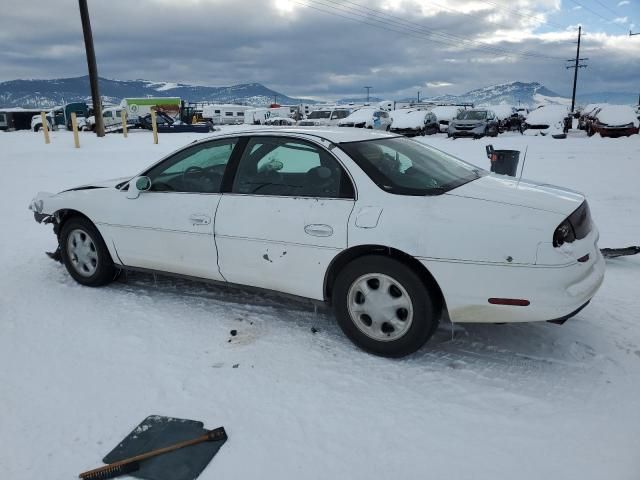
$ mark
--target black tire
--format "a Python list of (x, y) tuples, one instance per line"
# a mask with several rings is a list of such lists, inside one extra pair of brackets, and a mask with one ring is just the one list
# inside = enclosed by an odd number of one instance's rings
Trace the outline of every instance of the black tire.
[(36, 132), (36, 133), (40, 131), (41, 127), (41, 125), (36, 125), (34, 128), (34, 132)]
[[(332, 294), (332, 302), (338, 323), (345, 334), (355, 345), (370, 353), (387, 357), (401, 357), (415, 352), (431, 337), (438, 325), (438, 320), (432, 296), (426, 283), (409, 267), (397, 260), (379, 255), (367, 255), (356, 259), (346, 265), (338, 275), (334, 284)], [(413, 311), (412, 319), (406, 331), (395, 340), (378, 340), (363, 332), (356, 322), (352, 317), (349, 308), (351, 287), (354, 286), (356, 304), (359, 293), (355, 285), (366, 274), (377, 274), (389, 277), (404, 289)], [(404, 294), (395, 287), (400, 296), (396, 297), (393, 293), (390, 285), (388, 294), (398, 299)], [(393, 328), (390, 323), (383, 321), (380, 326)], [(367, 301), (363, 296), (362, 305)], [(359, 318), (368, 317), (365, 313)], [(394, 332), (382, 334), (389, 336)], [(400, 314), (396, 313), (401, 321)]]
[[(79, 283), (86, 286), (95, 287), (106, 285), (115, 279), (117, 275), (117, 270), (113, 263), (112, 259), (101, 235), (91, 221), (84, 217), (76, 216), (69, 219), (63, 224), (59, 237), (59, 242), (62, 260), (69, 274)], [(69, 251), (68, 245), (70, 241), (69, 237), (74, 232), (81, 232), (91, 240), (89, 243), (93, 245), (92, 252), (94, 252), (97, 259), (94, 272), (89, 274), (81, 274), (78, 270), (85, 270), (80, 266), (76, 267)]]

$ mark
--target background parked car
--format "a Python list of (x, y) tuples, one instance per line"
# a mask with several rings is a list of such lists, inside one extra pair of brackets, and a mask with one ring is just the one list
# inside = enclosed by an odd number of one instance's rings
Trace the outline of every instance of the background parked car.
[(296, 121), (294, 119), (287, 117), (269, 117), (264, 123), (265, 125), (274, 126), (291, 126), (296, 125)]
[(439, 125), (436, 117), (432, 112), (421, 110), (408, 110), (397, 110), (393, 112), (392, 117), (391, 131), (395, 133), (411, 136), (418, 135), (431, 135), (439, 132)]
[(346, 118), (351, 114), (352, 110), (348, 108), (338, 108), (334, 109), (325, 109), (313, 111), (305, 119), (298, 121), (297, 125), (302, 126), (333, 126), (338, 125), (339, 121)]
[(596, 112), (594, 120), (587, 125), (587, 132), (590, 136), (598, 132), (603, 137), (613, 137), (628, 136), (639, 133), (639, 121), (632, 107), (624, 105), (605, 105)]
[(580, 111), (580, 115), (578, 123), (578, 128), (582, 130), (587, 130), (590, 123), (595, 120), (595, 114), (605, 105), (600, 103), (596, 103), (594, 104), (588, 104)]
[(338, 126), (343, 127), (348, 127), (365, 128), (381, 130), (389, 130), (391, 126), (391, 119), (389, 112), (374, 108), (365, 107), (354, 112), (346, 118), (343, 119), (338, 122)]
[(499, 131), (502, 132), (512, 130), (519, 130), (519, 121), (518, 123), (519, 116), (514, 107), (510, 105), (504, 104), (499, 105), (494, 105), (488, 108), (495, 114), (498, 121)]
[(546, 105), (530, 112), (527, 117), (524, 124), (524, 135), (554, 135), (563, 133), (564, 129), (564, 121), (568, 113), (568, 107), (561, 105)]
[(450, 121), (457, 117), (460, 111), (464, 110), (464, 108), (459, 106), (435, 106), (431, 111), (436, 117), (440, 126), (440, 132), (447, 132), (448, 127)]
[[(122, 126), (122, 108), (118, 106), (119, 107), (108, 107), (103, 109), (102, 112), (104, 127), (108, 129), (108, 128), (118, 126)], [(90, 130), (94, 130), (95, 126), (95, 116), (93, 115), (86, 119), (85, 125), (86, 129)]]
[(462, 137), (467, 137), (480, 138), (484, 136), (492, 136), (494, 137), (498, 135), (498, 121), (493, 111), (486, 109), (473, 109), (461, 111), (455, 119), (450, 122), (447, 132), (448, 136), (453, 138)]

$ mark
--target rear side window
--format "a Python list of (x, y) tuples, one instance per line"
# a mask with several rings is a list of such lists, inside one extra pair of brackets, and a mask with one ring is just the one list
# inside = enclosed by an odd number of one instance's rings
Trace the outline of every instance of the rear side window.
[(255, 137), (249, 141), (241, 158), (233, 185), (232, 191), (239, 194), (314, 197), (327, 198), (354, 198), (354, 190), (349, 178), (340, 164), (325, 150), (302, 140), (276, 137)]

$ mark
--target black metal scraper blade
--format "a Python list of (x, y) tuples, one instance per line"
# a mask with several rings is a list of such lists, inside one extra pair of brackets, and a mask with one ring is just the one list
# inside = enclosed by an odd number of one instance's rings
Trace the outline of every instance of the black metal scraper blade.
[[(107, 464), (116, 462), (143, 453), (197, 437), (208, 432), (202, 422), (155, 415), (148, 417), (142, 422), (113, 449), (102, 461)], [(195, 480), (208, 464), (227, 439), (212, 441), (191, 446), (142, 461), (138, 470), (130, 473), (131, 476), (148, 480)]]

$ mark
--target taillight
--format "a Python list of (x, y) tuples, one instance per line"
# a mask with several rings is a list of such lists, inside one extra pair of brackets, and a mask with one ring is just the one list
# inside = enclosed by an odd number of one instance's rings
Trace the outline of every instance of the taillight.
[(569, 243), (586, 237), (589, 233), (591, 231), (592, 225), (589, 207), (585, 200), (575, 211), (556, 228), (553, 237), (553, 247), (559, 247), (565, 243)]
[(575, 236), (573, 228), (571, 224), (567, 218), (557, 227), (554, 233), (553, 238), (553, 247), (559, 247), (565, 243), (570, 243), (575, 240)]

